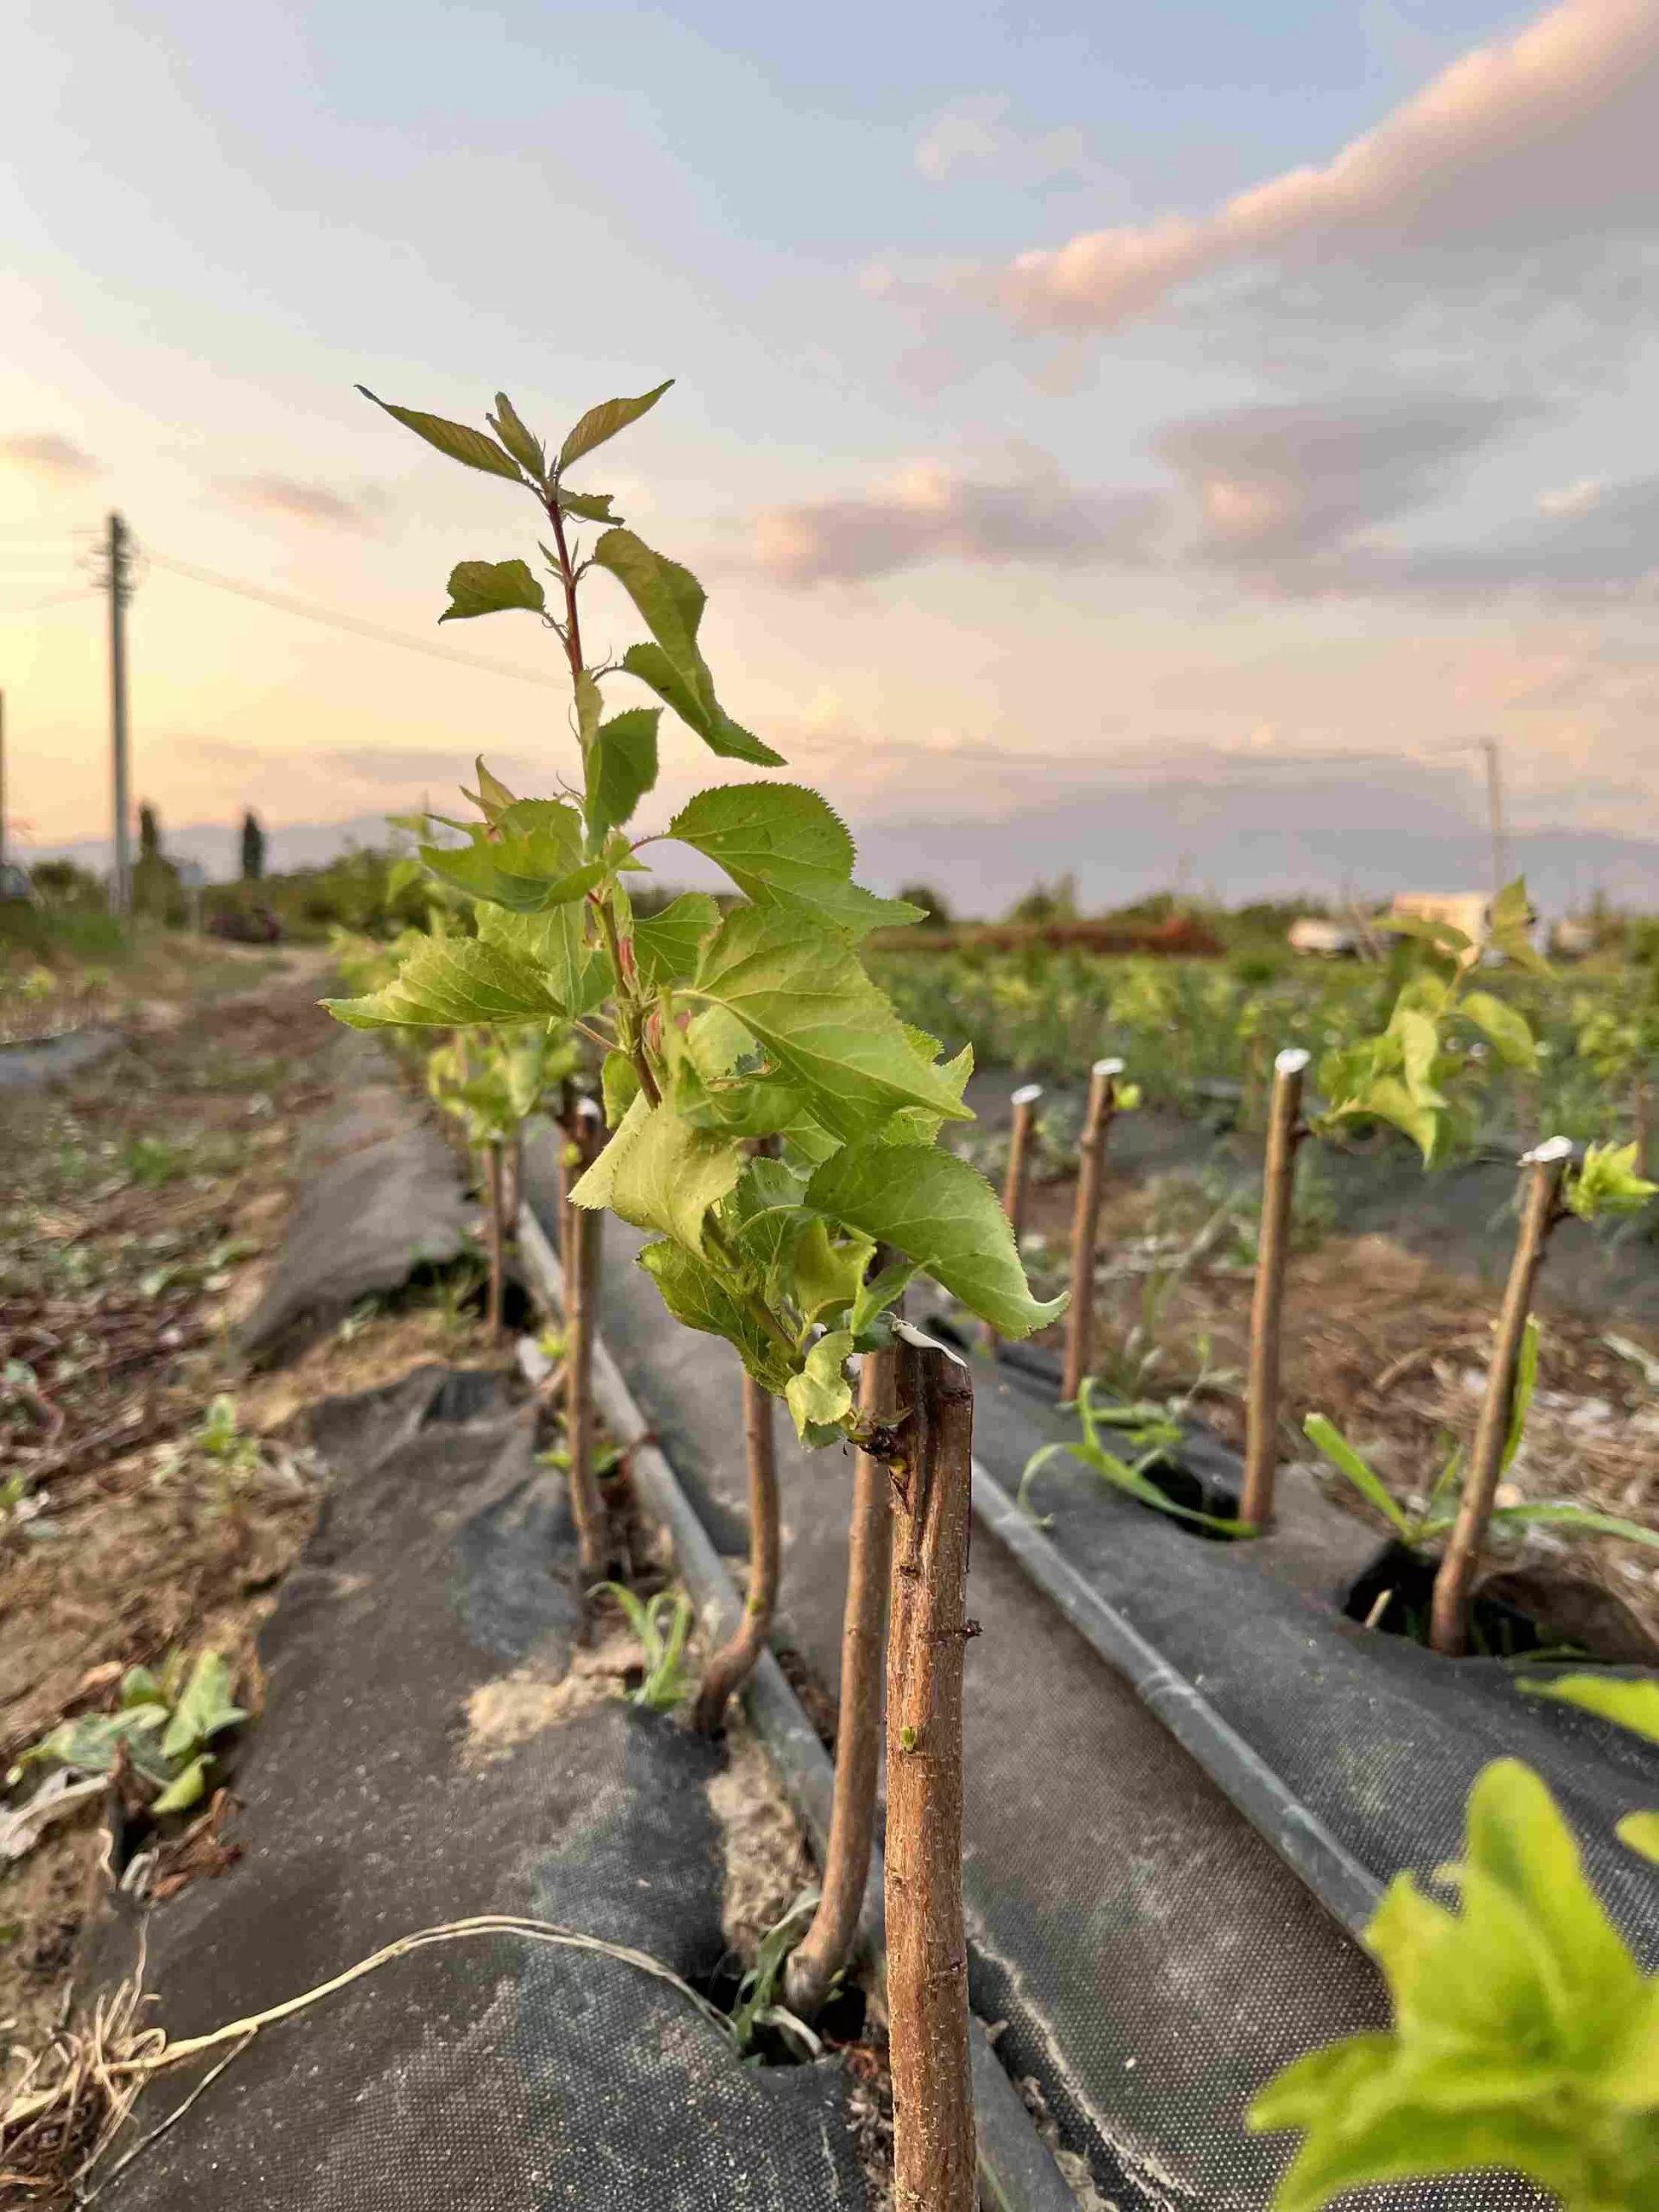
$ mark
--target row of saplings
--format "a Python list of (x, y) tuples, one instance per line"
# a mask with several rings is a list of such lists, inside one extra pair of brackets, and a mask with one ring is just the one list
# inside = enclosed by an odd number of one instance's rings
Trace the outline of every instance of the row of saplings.
[[(848, 1959), (872, 1847), (886, 1624), (887, 1955), (897, 2201), (908, 2212), (971, 2212), (976, 2179), (962, 1877), (962, 1710), (973, 1395), (967, 1365), (898, 1319), (907, 1283), (923, 1273), (1002, 1337), (1021, 1338), (1059, 1319), (1067, 1301), (1032, 1297), (1006, 1211), (979, 1173), (938, 1142), (944, 1123), (970, 1119), (962, 1097), (972, 1060), (902, 1025), (859, 957), (863, 938), (922, 918), (854, 884), (852, 840), (817, 793), (782, 781), (734, 781), (702, 791), (649, 836), (630, 829), (658, 774), (658, 723), (665, 707), (721, 759), (772, 769), (781, 757), (724, 710), (698, 643), (702, 587), (626, 527), (606, 493), (572, 488), (570, 471), (659, 400), (665, 387), (591, 409), (551, 454), (499, 394), (486, 431), (395, 405), (387, 411), (452, 461), (505, 481), (535, 505), (542, 574), (518, 557), (460, 562), (441, 620), (516, 611), (552, 632), (569, 671), (574, 759), (557, 799), (518, 798), (479, 761), (474, 820), (420, 851), (442, 900), (431, 929), (397, 948), (393, 972), (332, 1009), (350, 1024), (454, 1033), (435, 1080), (487, 1152), (496, 1251), (511, 1211), (512, 1131), (583, 1050), (599, 1060), (602, 1104), (576, 1105), (565, 1123), (566, 1402), (570, 1491), (587, 1570), (607, 1567), (590, 1391), (600, 1211), (652, 1233), (640, 1259), (675, 1319), (730, 1343), (745, 1372), (753, 1554), (745, 1622), (706, 1669), (696, 1718), (711, 1729), (762, 1647), (779, 1573), (772, 1400), (781, 1396), (804, 1445), (857, 1447), (834, 1817), (817, 1916), (786, 1968), (789, 2005), (810, 2015)], [(1309, 2208), (1363, 2183), (1478, 2165), (1513, 2165), (1581, 2209), (1659, 2202), (1659, 1985), (1643, 1978), (1582, 1878), (1573, 1841), (1541, 1783), (1514, 1763), (1498, 1763), (1473, 1796), (1459, 1913), (1396, 1881), (1370, 1935), (1395, 1993), (1395, 2027), (1306, 2058), (1263, 2094), (1257, 2123), (1304, 2131), (1279, 2202)], [(1463, 1018), (1519, 1051), (1504, 1009), (1468, 988), (1471, 951), (1440, 934), (1387, 1030), (1320, 1067), (1330, 1111), (1392, 1119), (1427, 1141), (1443, 1112), (1441, 1030)], [(643, 848), (668, 838), (723, 870), (738, 903), (691, 893), (645, 912)], [(608, 578), (649, 635), (601, 664), (583, 646), (585, 594)], [(1582, 1205), (1631, 1198), (1630, 1162), (1603, 1153), (1576, 1169)], [(1113, 1071), (1098, 1069), (1079, 1205), (1096, 1205)], [(1096, 1230), (1092, 1217), (1076, 1240), (1079, 1297), (1068, 1391), (1080, 1384)], [(1560, 1200), (1564, 1163), (1547, 1153), (1528, 1219), (1535, 1250)], [(1648, 1694), (1614, 1716), (1659, 1737), (1659, 1685), (1613, 1685)], [(1465, 1491), (1471, 1514), (1491, 1507), (1478, 1457)], [(604, 687), (621, 681), (650, 700), (608, 712)], [(1510, 1299), (1530, 1300), (1530, 1277), (1519, 1262)], [(1493, 1389), (1514, 1393), (1501, 1344)]]

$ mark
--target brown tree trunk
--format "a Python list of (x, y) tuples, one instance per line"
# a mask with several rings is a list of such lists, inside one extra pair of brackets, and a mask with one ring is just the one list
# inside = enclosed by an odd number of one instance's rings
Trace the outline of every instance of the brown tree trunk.
[(886, 1905), (890, 2050), (894, 2103), (895, 2196), (899, 2212), (975, 2212), (976, 2185), (962, 1869), (963, 1647), (969, 1530), (973, 1394), (967, 1367), (941, 1348), (903, 1333), (898, 1395), (909, 1413), (891, 1469), (894, 1519), (887, 1662)]
[(1240, 1518), (1264, 1530), (1272, 1520), (1275, 1482), (1284, 1284), (1291, 1230), (1296, 1152), (1302, 1133), (1300, 1120), (1304, 1074), (1310, 1055), (1305, 1051), (1289, 1050), (1277, 1056), (1267, 1143), (1258, 1253), (1253, 1299), (1247, 1404), (1247, 1443)]
[(1431, 1648), (1445, 1656), (1458, 1656), (1466, 1646), (1469, 1592), (1488, 1530), (1512, 1414), (1522, 1347), (1548, 1237), (1557, 1217), (1562, 1181), (1572, 1147), (1566, 1139), (1554, 1139), (1528, 1157), (1531, 1177), (1496, 1332), (1493, 1353), (1455, 1525), (1435, 1579), (1431, 1619)]
[(1091, 1357), (1096, 1244), (1107, 1141), (1116, 1103), (1116, 1081), (1124, 1065), (1118, 1058), (1096, 1061), (1091, 1071), (1086, 1122), (1081, 1142), (1081, 1156), (1071, 1235), (1071, 1286), (1061, 1395), (1065, 1402), (1077, 1400)]
[[(808, 1933), (788, 1961), (785, 1986), (788, 2006), (808, 2021), (816, 2015), (854, 1946), (872, 1854), (881, 1742), (882, 1650), (891, 1554), (892, 1521), (887, 1468), (883, 1462), (861, 1452), (855, 1455), (831, 1820), (818, 1907)], [(897, 1414), (897, 1350), (889, 1348), (865, 1355), (861, 1382), (861, 1406), (868, 1420), (889, 1424)], [(877, 1269), (893, 1255), (880, 1247), (871, 1267)]]
[(743, 1617), (734, 1634), (709, 1658), (693, 1713), (693, 1726), (703, 1735), (715, 1735), (721, 1726), (728, 1699), (740, 1690), (758, 1662), (770, 1633), (779, 1578), (779, 1513), (776, 1469), (773, 1401), (769, 1392), (745, 1372), (742, 1382), (750, 1541), (749, 1584)]
[[(1037, 1106), (1043, 1095), (1041, 1085), (1032, 1084), (1017, 1088), (1012, 1095), (1013, 1118), (1003, 1191), (1003, 1210), (1014, 1230), (1016, 1247), (1023, 1229), (1027, 1179), (1029, 1142)], [(982, 1340), (988, 1351), (995, 1357), (1001, 1341), (995, 1325), (988, 1322), (983, 1326)]]
[[(594, 1471), (594, 1418), (592, 1389), (593, 1335), (597, 1321), (599, 1256), (601, 1217), (591, 1210), (566, 1204), (563, 1225), (566, 1249), (561, 1253), (566, 1307), (566, 1443), (569, 1456), (569, 1491), (578, 1537), (582, 1572), (590, 1581), (603, 1579), (609, 1565), (609, 1547), (605, 1510)], [(579, 1159), (570, 1173), (572, 1182), (597, 1154), (603, 1128), (597, 1116), (578, 1112), (571, 1140)]]

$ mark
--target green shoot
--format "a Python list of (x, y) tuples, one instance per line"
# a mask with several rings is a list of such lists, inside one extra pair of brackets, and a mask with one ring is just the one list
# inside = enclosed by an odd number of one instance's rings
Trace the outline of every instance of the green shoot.
[(607, 1581), (596, 1586), (589, 1595), (609, 1594), (621, 1608), (644, 1656), (645, 1669), (641, 1684), (630, 1694), (630, 1701), (652, 1711), (670, 1712), (683, 1701), (695, 1686), (695, 1677), (683, 1658), (696, 1611), (684, 1591), (661, 1592), (646, 1602), (622, 1584)]

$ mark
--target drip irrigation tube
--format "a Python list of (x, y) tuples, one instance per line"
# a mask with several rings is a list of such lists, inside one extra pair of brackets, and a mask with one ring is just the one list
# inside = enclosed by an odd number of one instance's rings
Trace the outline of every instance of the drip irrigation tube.
[[(634, 1489), (670, 1533), (681, 1576), (708, 1624), (720, 1638), (731, 1634), (742, 1616), (742, 1600), (665, 1455), (651, 1439), (648, 1425), (601, 1338), (595, 1337), (593, 1358), (593, 1394), (613, 1439), (627, 1449)], [(980, 2184), (987, 2212), (1076, 2212), (1076, 2201), (980, 2024), (975, 2020), (971, 2042)], [(745, 1687), (745, 1704), (821, 1857), (827, 1845), (834, 1782), (832, 1764), (771, 1651), (766, 1651)], [(518, 1224), (520, 1252), (535, 1287), (549, 1304), (563, 1312), (563, 1275), (556, 1253), (528, 1203), (520, 1208)], [(879, 1846), (873, 1853), (860, 1923), (878, 1975), (884, 1973), (881, 1905), (885, 1871)]]
[(976, 1516), (1104, 1661), (1126, 1677), (1147, 1707), (1344, 1928), (1362, 1936), (1382, 1896), (1382, 1887), (1184, 1676), (1058, 1554), (978, 1460), (973, 1464), (973, 1497)]

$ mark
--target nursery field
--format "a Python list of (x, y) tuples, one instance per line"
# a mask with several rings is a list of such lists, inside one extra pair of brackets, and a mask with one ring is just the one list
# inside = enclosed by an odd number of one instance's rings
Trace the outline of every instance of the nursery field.
[[(531, 499), (548, 588), (523, 558), (457, 564), (445, 618), (536, 614), (569, 675), (574, 781), (521, 798), (479, 759), (467, 817), (386, 865), (352, 862), (365, 904), (320, 947), (232, 969), (158, 939), (92, 988), (87, 944), (43, 938), (32, 969), (9, 963), (0, 1492), (0, 2009), (11, 2044), (0, 2126), (0, 2202), (153, 2212), (535, 2212), (569, 2203), (649, 2212), (1308, 2212), (1361, 2190), (1389, 2212), (1613, 2212), (1659, 2191), (1659, 1300), (1647, 1079), (1659, 1047), (1659, 964), (1642, 929), (1564, 976), (1537, 956), (1524, 883), (1494, 896), (1484, 948), (1440, 921), (1379, 924), (1375, 959), (1317, 970), (1218, 928), (1119, 956), (1116, 925), (1022, 924), (893, 949), (937, 907), (863, 889), (845, 825), (814, 790), (728, 774), (646, 830), (664, 709), (726, 763), (785, 764), (722, 709), (697, 641), (703, 589), (565, 476), (659, 402), (668, 385), (590, 409), (553, 452), (498, 393), (488, 432), (364, 396), (435, 452)], [(585, 656), (579, 594), (602, 569), (649, 635), (601, 665)], [(723, 871), (721, 899), (652, 875), (668, 841)], [(605, 712), (620, 677), (661, 702)]]

